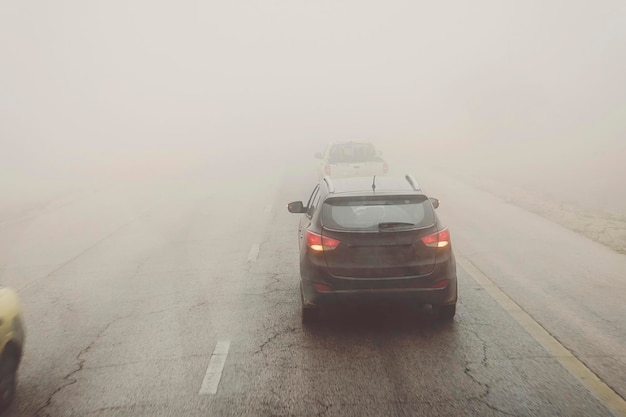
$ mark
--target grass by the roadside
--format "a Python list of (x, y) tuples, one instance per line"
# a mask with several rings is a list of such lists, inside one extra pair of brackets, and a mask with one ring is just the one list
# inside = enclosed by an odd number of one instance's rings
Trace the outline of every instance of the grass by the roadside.
[(616, 213), (586, 208), (570, 203), (556, 201), (537, 192), (533, 192), (519, 186), (504, 183), (497, 180), (469, 175), (463, 175), (462, 179), (474, 186), (497, 196), (512, 204), (516, 205), (550, 220), (606, 246), (622, 254), (626, 254), (626, 214)]

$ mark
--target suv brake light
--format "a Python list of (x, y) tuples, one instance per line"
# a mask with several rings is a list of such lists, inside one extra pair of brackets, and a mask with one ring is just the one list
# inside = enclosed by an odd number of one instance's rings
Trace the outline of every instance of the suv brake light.
[(448, 229), (444, 227), (444, 229), (440, 231), (426, 236), (421, 238), (422, 241), (426, 246), (440, 248), (448, 246), (450, 243), (450, 234)]
[(325, 165), (324, 169), (325, 175), (330, 176), (331, 172), (331, 168), (330, 165)]
[(388, 173), (388, 164), (385, 162), (383, 165), (383, 173), (386, 174)]
[(311, 249), (315, 251), (334, 250), (340, 243), (340, 241), (335, 239), (317, 234), (307, 230), (306, 236), (307, 244)]

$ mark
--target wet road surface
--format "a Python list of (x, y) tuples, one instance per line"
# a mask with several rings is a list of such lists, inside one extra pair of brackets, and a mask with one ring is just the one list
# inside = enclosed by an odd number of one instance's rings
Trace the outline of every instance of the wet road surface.
[(307, 199), (316, 177), (295, 164), (279, 172), (260, 171), (254, 178), (230, 174), (228, 182), (201, 169), (180, 176), (119, 184), (63, 206), (1, 225), (0, 262), (2, 282), (20, 291), (28, 337), (19, 379), (17, 403), (5, 416), (551, 416), (597, 416), (626, 415), (611, 409), (624, 404), (602, 396), (534, 336), (493, 291), (499, 290), (606, 385), (611, 392), (626, 396), (626, 313), (623, 300), (626, 290), (626, 258), (528, 212), (432, 170), (412, 170), (426, 191), (443, 201), (438, 213), (451, 230), (458, 261), (460, 305), (453, 323), (438, 323), (427, 308), (405, 308), (387, 304), (324, 309), (320, 323), (305, 329), (300, 325), (296, 236), (297, 216), (287, 213), (286, 202)]

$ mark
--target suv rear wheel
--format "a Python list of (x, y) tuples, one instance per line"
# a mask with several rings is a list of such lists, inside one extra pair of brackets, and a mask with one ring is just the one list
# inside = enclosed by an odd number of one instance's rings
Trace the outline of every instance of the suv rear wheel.
[(453, 319), (456, 313), (456, 304), (453, 304), (449, 305), (445, 305), (439, 306), (438, 313), (438, 315), (441, 320), (448, 321)]
[(317, 322), (317, 321), (319, 317), (319, 308), (315, 308), (305, 307), (303, 306), (301, 310), (301, 315), (302, 323), (305, 324), (311, 324)]
[(301, 287), (300, 286), (301, 304), (301, 319), (303, 324), (311, 324), (317, 321), (319, 317), (319, 307), (315, 306), (306, 306), (305, 304), (304, 295)]

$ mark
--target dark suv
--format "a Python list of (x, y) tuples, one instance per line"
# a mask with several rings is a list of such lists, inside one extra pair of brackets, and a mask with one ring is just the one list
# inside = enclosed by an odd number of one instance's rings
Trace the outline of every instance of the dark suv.
[(457, 291), (456, 265), (448, 229), (442, 226), (434, 210), (440, 204), (437, 199), (427, 197), (409, 174), (403, 177), (390, 176), (378, 177), (356, 177), (337, 179), (323, 178), (315, 187), (306, 206), (300, 201), (289, 203), (288, 210), (292, 213), (303, 213), (298, 230), (300, 253), (302, 323), (316, 321), (322, 304), (390, 298), (415, 304), (431, 304), (441, 319), (452, 319), (456, 313)]

